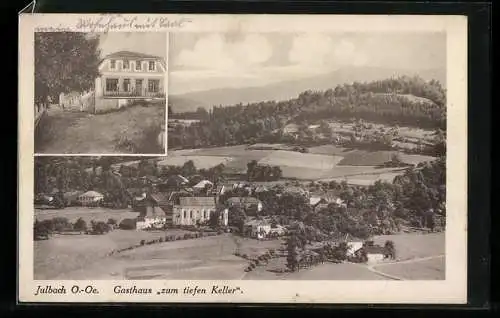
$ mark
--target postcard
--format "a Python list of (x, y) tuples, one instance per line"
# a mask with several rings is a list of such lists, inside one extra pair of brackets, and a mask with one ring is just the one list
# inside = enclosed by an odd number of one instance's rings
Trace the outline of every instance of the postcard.
[(271, 303), (346, 304), (350, 303), (463, 304), (467, 299), (467, 18), (463, 16), (345, 15), (20, 14), (19, 125), (18, 293), (20, 302)]

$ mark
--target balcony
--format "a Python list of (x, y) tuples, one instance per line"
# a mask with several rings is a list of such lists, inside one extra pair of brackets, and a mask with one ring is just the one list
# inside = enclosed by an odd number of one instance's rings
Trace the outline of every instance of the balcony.
[(103, 96), (109, 98), (139, 98), (165, 98), (165, 94), (163, 91), (153, 92), (136, 90), (132, 90), (130, 91), (105, 91), (103, 92)]

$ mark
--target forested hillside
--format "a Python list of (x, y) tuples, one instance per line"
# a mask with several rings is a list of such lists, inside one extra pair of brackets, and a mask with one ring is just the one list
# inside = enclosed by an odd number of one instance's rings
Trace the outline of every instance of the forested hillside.
[(402, 77), (366, 83), (343, 84), (325, 91), (305, 91), (296, 98), (285, 101), (270, 101), (257, 103), (215, 107), (210, 111), (207, 119), (187, 127), (179, 126), (169, 133), (169, 147), (174, 148), (179, 147), (183, 148), (200, 147), (216, 145), (221, 146), (257, 142), (274, 142), (278, 130), (288, 123), (310, 121), (321, 119), (348, 119), (354, 118), (392, 125), (404, 125), (425, 128), (438, 128), (445, 129), (446, 123), (446, 92), (439, 82), (434, 80), (428, 82), (418, 77), (408, 77)]

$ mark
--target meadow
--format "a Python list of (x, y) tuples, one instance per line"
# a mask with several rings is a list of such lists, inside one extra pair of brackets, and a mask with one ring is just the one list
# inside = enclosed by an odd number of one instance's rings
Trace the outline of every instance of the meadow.
[[(307, 153), (288, 150), (281, 144), (259, 144), (250, 146), (244, 145), (194, 149), (173, 151), (169, 152), (169, 157), (160, 163), (180, 165), (192, 159), (196, 167), (206, 169), (221, 163), (225, 164), (225, 172), (229, 174), (246, 174), (247, 165), (250, 161), (254, 160), (263, 165), (280, 166), (283, 178), (308, 181), (315, 180), (321, 180), (325, 181), (332, 180), (340, 181), (345, 180), (349, 183), (359, 185), (368, 185), (378, 180), (392, 182), (395, 176), (402, 173), (403, 168), (390, 168), (382, 167), (383, 164), (391, 160), (396, 151), (370, 151), (344, 148), (331, 145), (316, 146), (309, 148)], [(413, 155), (399, 153), (400, 160), (408, 164), (417, 164), (421, 162), (433, 160), (431, 156)]]
[(164, 147), (160, 147), (157, 142), (158, 134), (164, 129), (165, 121), (165, 104), (159, 103), (146, 107), (136, 105), (111, 112), (97, 115), (89, 114), (84, 112), (62, 111), (58, 106), (54, 106), (47, 111), (43, 124), (35, 138), (35, 153), (64, 154), (100, 153), (104, 154), (127, 153), (159, 154), (164, 152)]

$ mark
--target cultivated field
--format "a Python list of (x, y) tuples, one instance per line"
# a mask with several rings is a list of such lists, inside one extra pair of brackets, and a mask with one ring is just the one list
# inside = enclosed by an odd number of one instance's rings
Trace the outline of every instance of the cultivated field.
[[(403, 168), (382, 168), (381, 165), (391, 160), (395, 151), (370, 151), (350, 149), (327, 145), (308, 148), (310, 153), (304, 153), (288, 150), (275, 150), (284, 148), (283, 144), (260, 144), (249, 146), (244, 145), (171, 151), (168, 159), (161, 162), (171, 164), (180, 165), (189, 160), (193, 160), (197, 167), (206, 169), (221, 163), (225, 165), (227, 173), (245, 174), (248, 162), (255, 160), (260, 164), (280, 166), (284, 178), (302, 180), (333, 180), (340, 181), (345, 180), (349, 183), (360, 185), (369, 185), (377, 180), (392, 181), (394, 177), (403, 172)], [(403, 162), (413, 164), (434, 159), (433, 157), (417, 155), (399, 154)]]

